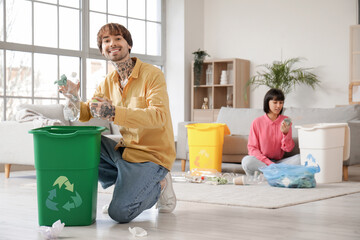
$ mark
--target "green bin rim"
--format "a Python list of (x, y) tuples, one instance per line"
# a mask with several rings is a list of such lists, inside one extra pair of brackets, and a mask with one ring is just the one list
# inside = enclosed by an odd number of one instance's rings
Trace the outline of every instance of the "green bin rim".
[(33, 134), (44, 134), (48, 136), (55, 137), (67, 137), (74, 136), (78, 134), (95, 134), (100, 133), (108, 129), (107, 127), (99, 126), (45, 126), (47, 127), (36, 128), (29, 131), (28, 132), (28, 133)]

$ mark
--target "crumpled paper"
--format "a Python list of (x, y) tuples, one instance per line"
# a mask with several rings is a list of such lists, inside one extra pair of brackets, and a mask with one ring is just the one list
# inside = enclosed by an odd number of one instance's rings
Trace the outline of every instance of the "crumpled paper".
[(130, 234), (131, 232), (133, 236), (136, 237), (143, 237), (147, 236), (147, 231), (142, 228), (138, 227), (134, 227), (134, 228), (129, 227)]
[(59, 235), (63, 229), (65, 225), (65, 223), (61, 223), (61, 220), (58, 220), (52, 224), (52, 227), (45, 226), (41, 226), (39, 227), (39, 231), (45, 239), (57, 239)]

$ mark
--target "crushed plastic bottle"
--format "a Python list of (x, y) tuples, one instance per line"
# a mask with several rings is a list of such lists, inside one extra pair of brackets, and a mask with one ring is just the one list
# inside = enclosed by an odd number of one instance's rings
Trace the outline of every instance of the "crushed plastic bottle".
[(80, 115), (80, 102), (76, 103), (74, 103), (68, 99), (66, 100), (66, 104), (63, 109), (64, 115), (65, 120), (69, 120), (72, 122), (76, 121), (79, 119)]
[(180, 177), (183, 177), (185, 181), (193, 183), (204, 183), (214, 185), (222, 185), (232, 183), (234, 178), (240, 175), (233, 173), (221, 173), (214, 169), (196, 168), (197, 169), (193, 169), (182, 176)]
[(171, 173), (172, 179), (172, 181), (175, 182), (183, 182), (183, 183), (187, 182), (187, 180), (185, 176), (187, 174), (184, 172), (173, 172)]
[[(90, 109), (90, 114), (95, 118), (100, 118), (99, 112), (98, 114), (95, 110)], [(98, 100), (94, 99), (92, 99), (92, 102), (100, 102)]]
[(217, 170), (213, 169), (195, 168), (197, 169), (193, 169), (185, 174), (185, 179), (186, 177), (187, 181), (194, 183), (201, 183), (205, 182), (205, 179), (215, 177), (221, 177), (221, 172), (220, 174)]
[(80, 116), (80, 98), (76, 89), (79, 84), (78, 82), (75, 83), (66, 78), (68, 77), (64, 74), (61, 77), (61, 79), (53, 82), (59, 86), (67, 86), (67, 91), (62, 93), (66, 98), (66, 102), (63, 109), (64, 116), (65, 120), (69, 120), (73, 122), (78, 120)]
[(261, 173), (260, 175), (258, 171), (255, 171), (254, 175), (250, 176), (248, 175), (244, 175), (237, 177), (236, 176), (233, 180), (233, 183), (236, 185), (255, 185), (263, 183), (265, 180), (264, 175)]

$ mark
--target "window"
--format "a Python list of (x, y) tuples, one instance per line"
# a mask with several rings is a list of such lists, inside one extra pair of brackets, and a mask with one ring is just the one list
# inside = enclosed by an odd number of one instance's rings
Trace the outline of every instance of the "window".
[(74, 81), (79, 80), (81, 84), (81, 96), (83, 101), (91, 97), (98, 83), (104, 79), (107, 73), (114, 70), (112, 64), (104, 59), (97, 47), (96, 36), (100, 27), (109, 22), (117, 22), (128, 28), (132, 35), (133, 45), (131, 55), (137, 57), (162, 69), (164, 64), (164, 6), (165, 0), (0, 0), (0, 114), (1, 120), (14, 120), (17, 107), (21, 103), (40, 104), (61, 103), (65, 100), (58, 94), (56, 85), (53, 84), (63, 74)]

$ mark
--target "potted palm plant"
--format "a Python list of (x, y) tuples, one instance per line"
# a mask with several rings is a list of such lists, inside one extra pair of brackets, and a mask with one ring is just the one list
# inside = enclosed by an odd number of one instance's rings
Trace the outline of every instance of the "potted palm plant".
[(248, 80), (248, 85), (255, 85), (255, 88), (261, 85), (267, 86), (270, 88), (274, 88), (281, 89), (285, 95), (289, 93), (294, 90), (296, 85), (304, 84), (309, 86), (315, 89), (316, 85), (319, 85), (320, 81), (315, 74), (310, 72), (313, 68), (309, 68), (295, 67), (294, 65), (302, 60), (301, 58), (294, 58), (283, 61), (275, 61), (271, 64), (265, 64), (259, 66), (265, 68), (265, 70), (257, 71), (255, 76), (251, 77), (249, 81)]

